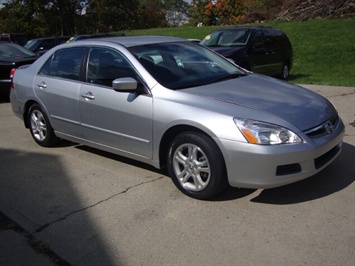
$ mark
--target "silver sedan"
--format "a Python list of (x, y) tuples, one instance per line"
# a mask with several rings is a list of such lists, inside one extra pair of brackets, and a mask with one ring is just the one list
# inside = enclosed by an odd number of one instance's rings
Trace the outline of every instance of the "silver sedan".
[(173, 37), (142, 36), (138, 37), (119, 37), (80, 41), (61, 45), (50, 50), (31, 65), (17, 69), (14, 75), (10, 97), (13, 111), (30, 131), (33, 138), (38, 144), (46, 147), (55, 145), (61, 138), (124, 156), (150, 164), (157, 168), (166, 168), (177, 188), (190, 197), (201, 199), (209, 199), (220, 193), (228, 186), (247, 188), (270, 188), (284, 185), (304, 179), (322, 170), (338, 156), (341, 150), (344, 126), (333, 105), (325, 98), (304, 88), (264, 76), (248, 72), (206, 48), (187, 40)]

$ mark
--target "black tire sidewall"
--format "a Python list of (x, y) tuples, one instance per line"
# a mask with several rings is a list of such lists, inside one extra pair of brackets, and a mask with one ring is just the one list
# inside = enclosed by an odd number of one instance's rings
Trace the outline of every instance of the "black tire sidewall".
[[(227, 180), (224, 161), (222, 154), (219, 149), (217, 145), (212, 139), (205, 135), (200, 133), (192, 132), (187, 132), (178, 135), (171, 143), (168, 154), (167, 167), (168, 172), (173, 181), (175, 185), (180, 191), (189, 196), (193, 198), (204, 200), (210, 199), (217, 195), (226, 188), (227, 184)], [(187, 190), (183, 187), (178, 179), (175, 174), (173, 167), (173, 156), (177, 148), (183, 144), (189, 144), (187, 143), (193, 144), (197, 146), (202, 149), (208, 160), (210, 165), (211, 173), (210, 180), (206, 188), (200, 191), (193, 191)]]

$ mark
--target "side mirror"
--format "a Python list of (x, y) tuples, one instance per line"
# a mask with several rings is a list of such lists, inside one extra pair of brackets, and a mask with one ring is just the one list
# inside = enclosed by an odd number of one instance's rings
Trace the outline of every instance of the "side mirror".
[(122, 92), (133, 92), (137, 90), (138, 84), (137, 80), (134, 79), (130, 77), (125, 77), (127, 78), (120, 78), (113, 80), (112, 84), (115, 91)]

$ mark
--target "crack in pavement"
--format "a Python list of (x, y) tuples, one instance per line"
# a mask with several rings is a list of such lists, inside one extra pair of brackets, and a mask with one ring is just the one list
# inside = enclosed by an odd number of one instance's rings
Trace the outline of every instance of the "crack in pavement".
[(71, 264), (69, 263), (54, 252), (48, 244), (40, 240), (36, 239), (35, 234), (40, 232), (49, 226), (58, 222), (66, 219), (72, 215), (79, 213), (88, 209), (94, 207), (103, 202), (108, 201), (116, 196), (124, 194), (130, 190), (139, 186), (150, 183), (155, 182), (164, 178), (166, 176), (160, 176), (158, 178), (137, 184), (129, 187), (120, 192), (113, 195), (107, 198), (96, 203), (86, 207), (79, 210), (74, 211), (60, 218), (53, 221), (47, 223), (39, 227), (33, 232), (31, 233), (27, 231), (18, 224), (13, 221), (6, 216), (0, 211), (0, 231), (9, 230), (13, 230), (27, 239), (27, 242), (30, 247), (37, 252), (46, 256), (56, 265), (63, 266), (70, 266)]
[(37, 228), (33, 233), (29, 234), (30, 237), (34, 236), (33, 235), (42, 231), (51, 225), (64, 220), (73, 215), (87, 210), (88, 209), (92, 208), (117, 196), (120, 195), (124, 194), (130, 190), (139, 186), (158, 181), (165, 177), (166, 176), (161, 176), (155, 179), (143, 182), (140, 183), (129, 187), (122, 191), (111, 196), (96, 203), (86, 207), (69, 213), (64, 216), (53, 221), (51, 221)]

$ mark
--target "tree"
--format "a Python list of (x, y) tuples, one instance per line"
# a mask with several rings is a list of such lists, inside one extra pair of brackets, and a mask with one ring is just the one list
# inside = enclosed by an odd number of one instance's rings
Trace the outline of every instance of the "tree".
[(33, 11), (31, 7), (26, 5), (28, 1), (13, 0), (4, 3), (4, 7), (0, 11), (1, 28), (2, 32), (20, 32), (26, 34), (30, 32), (32, 15)]
[(170, 25), (177, 26), (181, 25), (181, 23), (187, 19), (188, 3), (183, 0), (163, 0), (163, 7), (166, 17), (167, 23)]
[[(248, 16), (248, 15), (260, 12), (264, 12), (265, 4), (272, 3), (274, 6), (277, 1), (283, 1), (281, 0), (217, 0), (209, 1), (197, 0), (193, 0), (191, 6), (189, 10), (190, 20), (192, 23), (196, 23), (196, 19), (198, 19), (206, 25), (230, 25), (243, 23)], [(201, 12), (203, 12), (203, 16), (201, 16)]]
[(88, 0), (87, 3), (86, 12), (84, 19), (88, 22), (85, 26), (90, 25), (90, 28), (95, 29), (95, 32), (120, 31), (129, 29), (159, 27), (158, 26), (166, 25), (165, 15), (162, 10), (162, 5), (160, 0), (132, 0), (128, 1), (124, 0)]
[(161, 0), (142, 0), (140, 1), (139, 10), (139, 19), (135, 21), (135, 27), (133, 28), (139, 28), (143, 29), (146, 28), (159, 27), (163, 27), (167, 26), (167, 23), (163, 7), (163, 4)]
[(36, 35), (69, 35), (74, 34), (77, 22), (82, 11), (85, 1), (79, 0), (10, 0), (4, 4), (4, 8), (1, 9), (1, 20), (6, 21), (6, 25), (3, 26), (6, 31), (21, 32), (31, 36)]
[(205, 9), (206, 5), (210, 3), (212, 1), (204, 0), (192, 0), (187, 12), (189, 17), (189, 24), (193, 26), (195, 26), (201, 23), (204, 25), (212, 25), (211, 22), (210, 18), (209, 16), (205, 14)]

